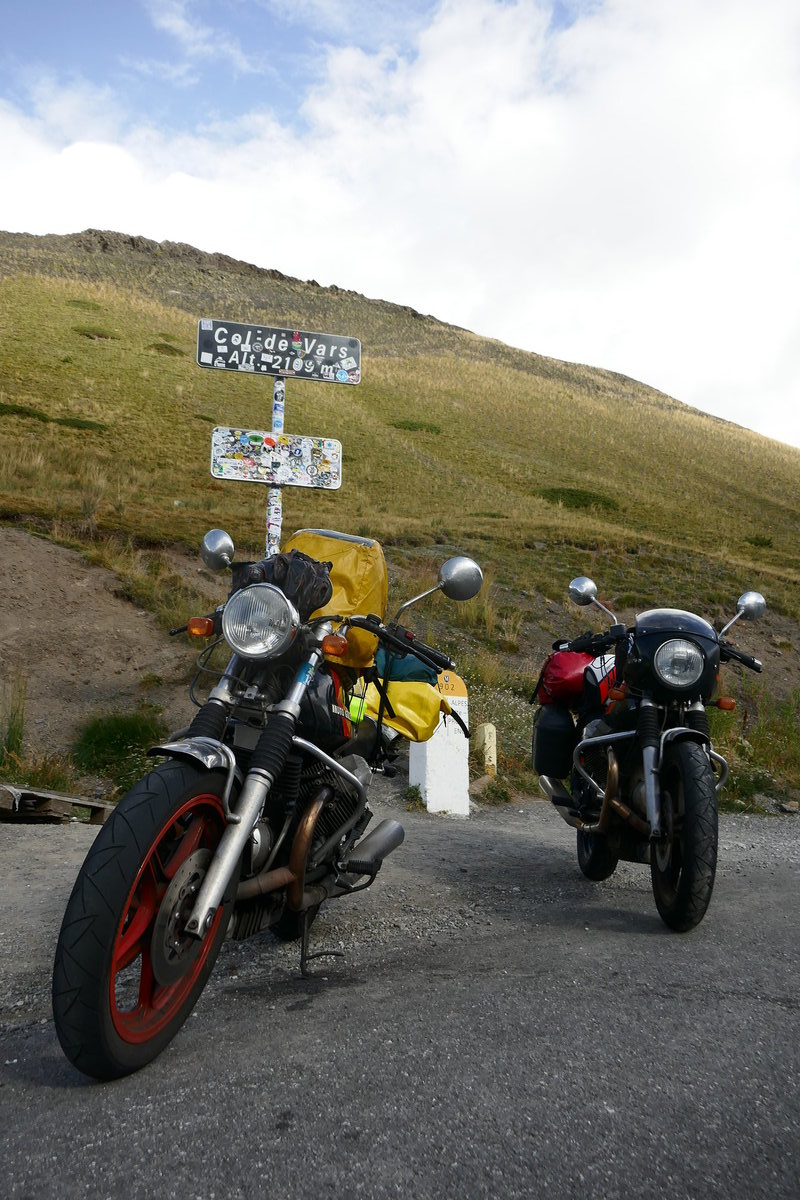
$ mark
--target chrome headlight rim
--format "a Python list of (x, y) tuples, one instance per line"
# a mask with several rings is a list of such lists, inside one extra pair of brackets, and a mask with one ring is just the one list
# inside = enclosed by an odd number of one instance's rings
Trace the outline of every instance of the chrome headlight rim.
[[(703, 677), (706, 665), (706, 657), (698, 643), (690, 639), (678, 637), (663, 641), (653, 655), (653, 670), (660, 683), (669, 688), (684, 691), (697, 687)], [(676, 662), (682, 659), (684, 664), (679, 671), (675, 669)]]
[(222, 631), (226, 641), (234, 652), (244, 658), (254, 660), (277, 658), (289, 649), (301, 624), (297, 609), (279, 588), (270, 583), (256, 583), (237, 591), (226, 604), (222, 617)]

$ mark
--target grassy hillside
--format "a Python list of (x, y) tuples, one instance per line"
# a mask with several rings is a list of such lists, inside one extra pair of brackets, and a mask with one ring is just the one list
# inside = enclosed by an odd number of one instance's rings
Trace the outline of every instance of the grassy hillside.
[(486, 569), (492, 586), (460, 619), (485, 678), (511, 672), (522, 690), (549, 639), (587, 623), (563, 604), (568, 579), (577, 574), (593, 574), (605, 600), (623, 611), (660, 604), (696, 609), (713, 620), (728, 612), (745, 586), (765, 592), (773, 615), (800, 620), (798, 542), (800, 530), (800, 452), (706, 415), (624, 376), (518, 351), (402, 307), (263, 270), (187, 247), (89, 231), (66, 237), (0, 234), (0, 519), (29, 519), (58, 539), (86, 543), (107, 560), (140, 547), (196, 543), (212, 524), (229, 528), (244, 554), (262, 551), (266, 489), (217, 482), (209, 474), (210, 430), (215, 423), (267, 429), (271, 410), (270, 380), (199, 369), (195, 362), (196, 320), (205, 315), (342, 333), (361, 338), (364, 380), (356, 389), (287, 380), (286, 431), (336, 437), (344, 446), (343, 487), (336, 493), (286, 489), (284, 529), (310, 524), (368, 533), (383, 540), (397, 585), (413, 584), (451, 551), (472, 553)]

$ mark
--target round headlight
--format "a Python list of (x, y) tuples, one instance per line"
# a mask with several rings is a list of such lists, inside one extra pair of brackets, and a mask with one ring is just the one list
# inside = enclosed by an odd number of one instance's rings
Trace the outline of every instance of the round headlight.
[(694, 642), (680, 638), (665, 641), (655, 653), (653, 663), (656, 675), (663, 683), (676, 688), (688, 688), (694, 686), (701, 678), (704, 668), (704, 657), (702, 651)]
[(224, 637), (233, 650), (244, 657), (257, 659), (279, 656), (291, 645), (300, 622), (297, 611), (284, 594), (272, 584), (261, 583), (252, 585), (239, 591), (228, 601), (223, 612), (222, 625)]

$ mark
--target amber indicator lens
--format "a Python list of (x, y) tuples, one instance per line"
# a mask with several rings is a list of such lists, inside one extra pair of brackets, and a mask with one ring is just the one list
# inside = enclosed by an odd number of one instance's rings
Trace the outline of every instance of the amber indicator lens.
[(723, 696), (717, 700), (716, 705), (719, 709), (727, 711), (733, 711), (736, 707), (736, 702), (733, 697)]
[(337, 657), (341, 657), (347, 652), (348, 644), (346, 637), (340, 634), (329, 634), (324, 637), (321, 644), (323, 654)]
[(209, 637), (213, 632), (213, 620), (208, 617), (194, 617), (189, 619), (187, 626), (188, 633), (193, 636), (198, 637)]

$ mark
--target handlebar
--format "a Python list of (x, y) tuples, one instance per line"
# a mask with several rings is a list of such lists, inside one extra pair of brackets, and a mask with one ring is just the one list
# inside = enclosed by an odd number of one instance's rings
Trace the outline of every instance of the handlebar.
[(762, 662), (756, 658), (737, 650), (728, 643), (724, 642), (720, 639), (720, 654), (722, 661), (734, 660), (754, 671), (758, 673), (762, 672)]
[(589, 630), (571, 641), (556, 643), (556, 648), (576, 652), (582, 652), (591, 653), (595, 658), (614, 647), (618, 641), (622, 640), (628, 636), (628, 630), (624, 625), (616, 624), (604, 632), (593, 634)]
[(455, 663), (450, 657), (420, 641), (412, 631), (394, 622), (388, 627), (383, 625), (377, 616), (372, 615), (365, 617), (350, 617), (349, 624), (354, 627), (362, 628), (373, 634), (386, 644), (404, 654), (410, 653), (439, 674), (443, 670), (455, 670)]

